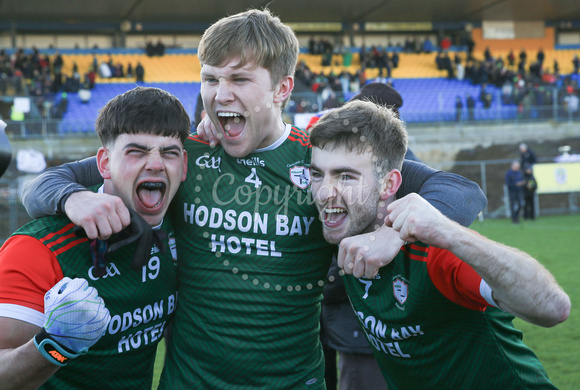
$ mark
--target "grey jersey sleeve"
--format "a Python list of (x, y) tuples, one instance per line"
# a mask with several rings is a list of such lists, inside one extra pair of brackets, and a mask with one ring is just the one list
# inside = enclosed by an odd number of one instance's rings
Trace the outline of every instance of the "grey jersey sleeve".
[(416, 192), (420, 195), (447, 217), (465, 226), (469, 226), (487, 205), (487, 199), (481, 189), (476, 183), (456, 174), (437, 170), (415, 161), (405, 160), (402, 169), (402, 184), (397, 193), (397, 198), (401, 198), (410, 193)]
[(78, 161), (64, 164), (60, 166), (49, 168), (25, 184), (22, 191), (21, 200), (29, 215), (33, 218), (63, 213), (63, 207), (65, 202), (72, 193), (84, 190), (88, 187), (103, 183), (103, 179), (99, 172), (96, 161), (96, 157), (91, 157)]

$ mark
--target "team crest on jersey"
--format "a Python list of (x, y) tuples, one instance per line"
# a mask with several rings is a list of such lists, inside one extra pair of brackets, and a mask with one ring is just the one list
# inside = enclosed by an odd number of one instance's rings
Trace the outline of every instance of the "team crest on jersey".
[(404, 280), (400, 277), (397, 277), (393, 278), (393, 292), (394, 296), (401, 305), (403, 305), (406, 301), (408, 297), (409, 289), (409, 284)]
[(302, 189), (306, 189), (310, 183), (310, 172), (309, 168), (299, 165), (289, 168), (290, 178), (293, 184)]
[(173, 233), (170, 233), (169, 237), (168, 235), (168, 242), (171, 255), (173, 259), (174, 263), (177, 262), (177, 256), (176, 241), (174, 235), (173, 237)]

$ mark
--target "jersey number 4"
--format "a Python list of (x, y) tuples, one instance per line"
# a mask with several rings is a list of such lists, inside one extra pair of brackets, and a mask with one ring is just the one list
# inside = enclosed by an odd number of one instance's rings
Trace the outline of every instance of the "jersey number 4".
[(253, 184), (255, 188), (259, 188), (261, 186), (262, 182), (259, 178), (256, 171), (256, 168), (251, 168), (251, 172), (250, 175), (245, 178), (245, 182)]

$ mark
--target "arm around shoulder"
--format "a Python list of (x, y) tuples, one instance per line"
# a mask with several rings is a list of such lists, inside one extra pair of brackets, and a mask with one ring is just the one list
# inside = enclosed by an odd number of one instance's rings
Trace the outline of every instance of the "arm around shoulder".
[(397, 194), (397, 199), (414, 192), (420, 195), (444, 215), (464, 226), (469, 226), (487, 205), (487, 198), (479, 186), (474, 182), (456, 174), (431, 168), (421, 163), (405, 160), (401, 173), (403, 178), (401, 187)]
[(53, 215), (63, 212), (64, 201), (73, 193), (103, 182), (103, 180), (98, 170), (95, 157), (91, 157), (86, 159), (47, 169), (36, 177), (25, 184), (23, 188), (21, 199), (29, 215), (33, 218), (37, 218), (48, 215)]

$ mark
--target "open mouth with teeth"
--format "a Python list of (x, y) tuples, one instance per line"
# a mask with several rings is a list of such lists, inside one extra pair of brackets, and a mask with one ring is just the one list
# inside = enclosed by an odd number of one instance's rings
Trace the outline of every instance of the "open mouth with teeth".
[(154, 209), (160, 206), (163, 202), (164, 197), (166, 190), (166, 184), (162, 182), (155, 182), (147, 181), (138, 185), (137, 190), (137, 195), (140, 201), (145, 208), (150, 209)]
[(246, 123), (246, 119), (243, 115), (233, 112), (219, 112), (218, 117), (224, 134), (226, 138), (234, 138), (238, 136), (242, 133)]
[(343, 208), (337, 207), (328, 207), (323, 209), (322, 216), (323, 223), (328, 227), (336, 227), (342, 224), (347, 216), (348, 215), (347, 211)]

